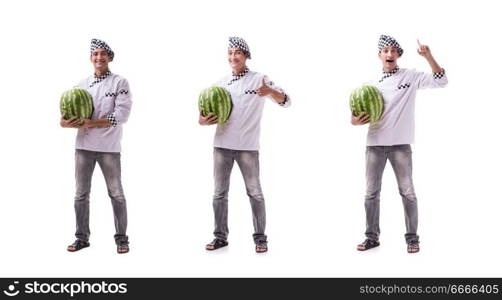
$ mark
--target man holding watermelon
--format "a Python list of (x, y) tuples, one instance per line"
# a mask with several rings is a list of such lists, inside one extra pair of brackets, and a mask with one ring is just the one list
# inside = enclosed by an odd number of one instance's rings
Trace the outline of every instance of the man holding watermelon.
[(231, 112), (226, 122), (219, 122), (219, 118), (226, 118), (226, 116), (219, 116), (221, 110), (216, 109), (214, 113), (204, 114), (202, 109), (199, 118), (199, 125), (212, 125), (218, 123), (214, 140), (214, 170), (215, 190), (213, 198), (213, 206), (215, 219), (214, 240), (205, 246), (207, 250), (215, 250), (228, 245), (227, 238), (229, 232), (227, 223), (228, 215), (228, 195), (231, 171), (235, 160), (240, 168), (251, 204), (253, 216), (255, 252), (260, 253), (268, 252), (267, 238), (265, 231), (266, 216), (264, 199), (261, 188), (259, 177), (259, 138), (262, 113), (266, 97), (271, 98), (274, 102), (283, 107), (288, 107), (291, 103), (289, 96), (280, 88), (263, 75), (249, 70), (246, 65), (246, 61), (252, 57), (248, 45), (241, 37), (229, 37), (228, 61), (232, 70), (232, 75), (227, 76), (214, 85), (226, 89), (231, 97), (232, 105)]
[(129, 242), (126, 234), (127, 222), (127, 215), (126, 202), (121, 183), (121, 163), (120, 159), (122, 131), (122, 126), (128, 119), (132, 103), (128, 82), (125, 78), (110, 72), (108, 65), (114, 58), (114, 53), (105, 42), (97, 39), (92, 39), (90, 49), (90, 58), (95, 70), (93, 75), (79, 82), (79, 88), (85, 90), (92, 95), (93, 108), (92, 117), (87, 119), (75, 117), (67, 119), (62, 117), (60, 121), (61, 126), (67, 128), (78, 128), (75, 158), (76, 194), (74, 203), (76, 215), (76, 241), (66, 249), (71, 252), (77, 251), (89, 246), (90, 231), (89, 226), (89, 198), (93, 171), (97, 162), (103, 173), (113, 208), (115, 228), (116, 232), (114, 236), (117, 247), (117, 252), (120, 254), (129, 252)]
[[(367, 188), (365, 199), (366, 221), (366, 240), (357, 246), (358, 251), (364, 251), (379, 246), (379, 216), (381, 181), (386, 162), (389, 160), (396, 176), (404, 208), (405, 215), (406, 231), (405, 237), (408, 253), (415, 253), (420, 250), (417, 232), (418, 218), (417, 200), (414, 189), (412, 178), (412, 153), (410, 145), (414, 142), (414, 104), (417, 90), (427, 88), (437, 88), (446, 86), (448, 82), (444, 71), (435, 60), (428, 46), (418, 43), (418, 54), (424, 57), (430, 66), (433, 73), (424, 73), (409, 69), (399, 68), (396, 61), (402, 56), (403, 50), (397, 41), (390, 36), (382, 35), (378, 43), (379, 57), (383, 65), (383, 71), (378, 80), (372, 83), (381, 93), (383, 97), (383, 113), (380, 120), (370, 123), (367, 137), (366, 166)], [(369, 124), (372, 112), (368, 109), (356, 116), (352, 114), (351, 124), (356, 125)]]

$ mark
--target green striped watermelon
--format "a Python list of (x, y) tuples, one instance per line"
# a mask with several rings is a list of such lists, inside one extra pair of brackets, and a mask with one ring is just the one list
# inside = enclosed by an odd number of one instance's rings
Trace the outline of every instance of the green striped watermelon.
[(199, 96), (199, 103), (198, 101), (199, 108), (203, 116), (207, 116), (210, 112), (214, 114), (218, 117), (218, 123), (225, 123), (228, 119), (230, 115), (232, 108), (232, 102), (230, 94), (227, 90), (221, 87), (209, 87), (201, 92)]
[(64, 92), (61, 97), (60, 104), (60, 109), (62, 117), (67, 120), (73, 117), (76, 117), (84, 119), (90, 119), (92, 115), (93, 111), (93, 102), (91, 94), (84, 89), (74, 88)]
[(365, 112), (365, 114), (370, 116), (370, 122), (372, 123), (378, 121), (381, 117), (384, 107), (383, 97), (377, 88), (373, 86), (368, 85), (364, 85), (361, 87), (353, 90), (350, 96), (350, 107), (352, 112), (354, 116), (358, 116), (361, 112)]

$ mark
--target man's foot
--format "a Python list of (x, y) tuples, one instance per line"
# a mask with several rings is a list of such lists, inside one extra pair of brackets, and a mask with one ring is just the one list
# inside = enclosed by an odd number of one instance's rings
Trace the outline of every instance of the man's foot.
[(407, 252), (410, 253), (416, 253), (420, 251), (419, 241), (417, 240), (412, 240), (407, 242)]
[(206, 245), (205, 249), (210, 251), (219, 249), (220, 248), (224, 247), (228, 245), (228, 241), (219, 238), (215, 238), (213, 241)]
[(121, 244), (117, 245), (117, 253), (120, 254), (124, 254), (129, 252), (129, 245), (127, 244)]
[(75, 242), (68, 246), (67, 249), (70, 252), (74, 252), (78, 251), (82, 249), (90, 246), (90, 243), (79, 239), (78, 238)]
[(368, 239), (365, 240), (365, 241), (357, 246), (357, 250), (360, 251), (365, 251), (379, 246), (380, 244), (379, 242), (374, 240)]
[(256, 253), (264, 253), (268, 251), (268, 247), (266, 242), (264, 243), (260, 243), (256, 244), (255, 249)]

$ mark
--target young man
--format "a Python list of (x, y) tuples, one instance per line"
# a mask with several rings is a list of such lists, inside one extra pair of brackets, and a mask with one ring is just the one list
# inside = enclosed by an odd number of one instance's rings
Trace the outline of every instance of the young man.
[(128, 82), (125, 78), (110, 72), (108, 65), (114, 58), (114, 53), (105, 42), (97, 39), (92, 39), (90, 49), (90, 60), (94, 67), (94, 74), (79, 83), (79, 87), (86, 90), (92, 95), (94, 109), (91, 119), (85, 119), (80, 126), (80, 120), (74, 117), (68, 120), (61, 118), (60, 123), (63, 128), (78, 128), (75, 157), (76, 194), (74, 203), (76, 215), (76, 241), (66, 249), (72, 253), (90, 245), (89, 240), (90, 233), (89, 224), (89, 199), (92, 177), (96, 162), (98, 163), (104, 176), (113, 208), (115, 228), (115, 239), (118, 254), (129, 252), (129, 242), (126, 234), (127, 222), (127, 215), (126, 202), (121, 183), (121, 164), (120, 159), (122, 131), (122, 126), (128, 119), (132, 103)]
[[(213, 206), (215, 218), (214, 240), (205, 246), (207, 250), (215, 250), (228, 245), (227, 238), (229, 232), (227, 223), (228, 211), (228, 196), (230, 177), (234, 161), (236, 161), (242, 173), (247, 191), (251, 204), (253, 216), (255, 251), (262, 254), (268, 250), (265, 228), (266, 219), (264, 198), (261, 189), (259, 177), (259, 145), (260, 123), (266, 96), (270, 98), (282, 107), (288, 107), (291, 103), (289, 96), (279, 87), (274, 84), (264, 75), (249, 70), (246, 65), (246, 61), (252, 57), (247, 43), (240, 37), (229, 37), (228, 61), (232, 70), (232, 75), (226, 76), (216, 84), (228, 90), (231, 94), (233, 105), (231, 114), (227, 122), (223, 124), (218, 124), (214, 140), (214, 170), (215, 190), (213, 200)], [(212, 125), (217, 123), (217, 117), (209, 113), (207, 117), (199, 115), (199, 125)]]
[[(418, 218), (417, 201), (414, 190), (412, 178), (412, 153), (410, 145), (414, 142), (414, 106), (417, 89), (445, 87), (448, 82), (444, 71), (434, 59), (428, 46), (419, 44), (417, 52), (424, 57), (432, 69), (432, 73), (424, 73), (398, 67), (397, 60), (403, 55), (403, 50), (397, 41), (389, 36), (381, 35), (378, 45), (379, 51), (378, 55), (383, 65), (383, 72), (379, 80), (373, 83), (382, 93), (384, 101), (384, 111), (380, 121), (370, 124), (367, 137), (366, 166), (367, 187), (365, 199), (366, 221), (366, 240), (357, 246), (358, 251), (364, 251), (379, 246), (379, 215), (381, 180), (387, 159), (391, 163), (397, 180), (404, 207), (406, 228), (405, 236), (408, 253), (415, 253), (419, 251), (419, 237), (417, 233)], [(367, 114), (362, 113), (358, 116), (352, 116), (351, 124), (356, 125), (361, 125), (369, 122)]]

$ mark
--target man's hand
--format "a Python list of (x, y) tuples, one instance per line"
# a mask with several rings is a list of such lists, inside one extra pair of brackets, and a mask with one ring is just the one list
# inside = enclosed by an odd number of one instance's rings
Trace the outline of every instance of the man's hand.
[(64, 128), (80, 128), (81, 121), (79, 118), (75, 117), (69, 118), (71, 119), (65, 120), (62, 115), (60, 122), (60, 126)]
[(354, 125), (362, 125), (367, 124), (370, 120), (370, 116), (365, 114), (365, 112), (362, 112), (358, 115), (360, 116), (354, 116), (352, 113), (351, 124)]
[(264, 97), (262, 96), (267, 96), (273, 93), (275, 91), (267, 85), (265, 81), (265, 77), (263, 77), (262, 82), (262, 86), (257, 89), (256, 91), (258, 95)]
[(80, 128), (89, 128), (98, 127), (89, 119), (80, 119), (82, 123), (81, 124), (79, 127)]
[(217, 123), (218, 121), (217, 116), (212, 113), (210, 113), (205, 117), (204, 117), (201, 112), (199, 115), (199, 124), (202, 125), (212, 125)]
[(427, 45), (423, 45), (419, 42), (418, 38), (417, 41), (418, 45), (417, 52), (418, 54), (426, 58), (431, 58), (432, 56), (431, 52), (428, 46)]

